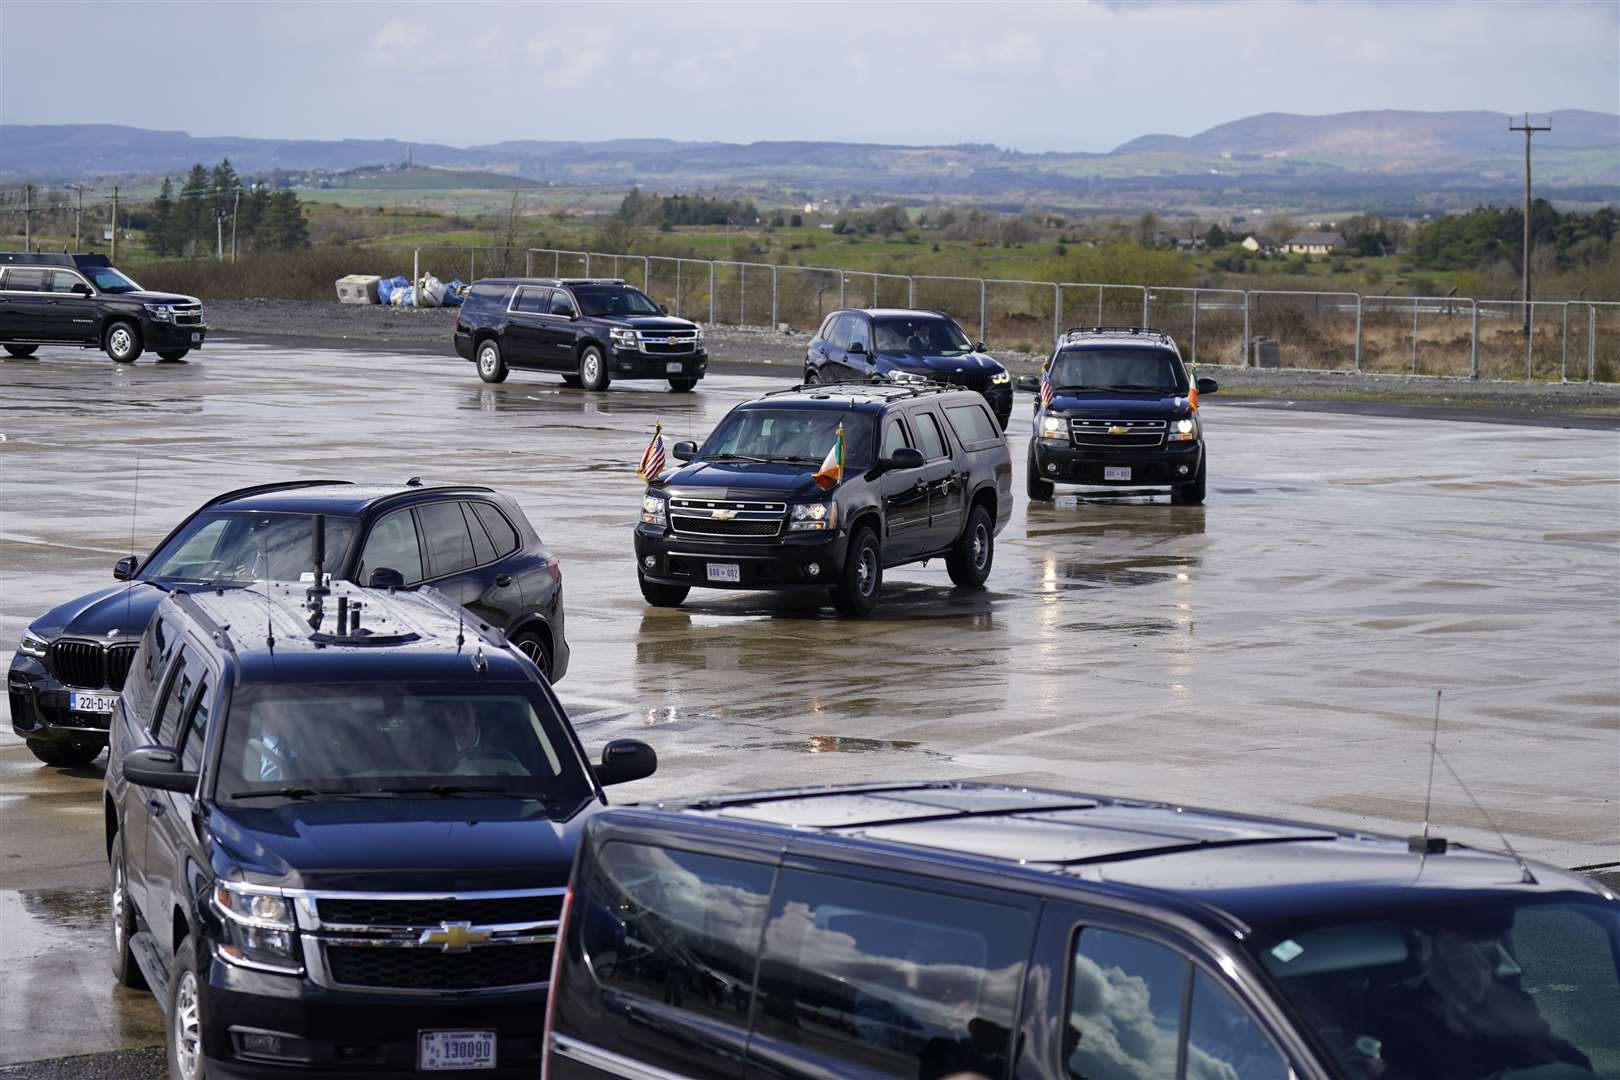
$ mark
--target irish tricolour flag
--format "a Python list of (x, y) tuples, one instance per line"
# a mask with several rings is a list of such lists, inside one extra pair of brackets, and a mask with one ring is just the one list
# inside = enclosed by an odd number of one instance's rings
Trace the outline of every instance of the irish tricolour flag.
[(841, 422), (835, 431), (835, 441), (818, 470), (812, 478), (822, 489), (831, 490), (841, 481), (845, 460), (845, 450), (844, 429)]

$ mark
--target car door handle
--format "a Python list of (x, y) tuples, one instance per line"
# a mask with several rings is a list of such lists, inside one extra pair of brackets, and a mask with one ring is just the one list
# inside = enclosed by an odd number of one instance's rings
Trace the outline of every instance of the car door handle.
[(162, 816), (166, 809), (164, 805), (160, 800), (150, 799), (145, 804), (153, 817), (158, 817)]
[(496, 576), (494, 580), (495, 585), (502, 588), (510, 586), (513, 582), (513, 576), (508, 574), (503, 573)]

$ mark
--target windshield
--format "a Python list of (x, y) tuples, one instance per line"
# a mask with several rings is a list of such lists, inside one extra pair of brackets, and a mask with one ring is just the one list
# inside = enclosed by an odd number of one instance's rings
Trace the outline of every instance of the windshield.
[[(138, 576), (143, 581), (245, 584), (260, 580), (297, 581), (306, 573), (313, 575), (313, 515), (220, 510), (200, 513), (151, 557)], [(340, 568), (357, 526), (354, 518), (326, 515), (325, 534), (325, 569), (330, 573)]]
[(708, 461), (741, 460), (783, 462), (819, 467), (834, 445), (836, 430), (840, 423), (844, 424), (845, 466), (851, 471), (863, 471), (871, 466), (874, 432), (872, 415), (851, 410), (840, 411), (804, 408), (748, 408), (734, 410), (721, 423), (701, 449), (699, 459)]
[(1188, 389), (1183, 365), (1174, 353), (1164, 349), (1131, 347), (1117, 348), (1090, 347), (1063, 351), (1052, 363), (1052, 381), (1055, 391), (1109, 389), (1148, 390), (1166, 394), (1185, 394)]
[(140, 286), (118, 271), (109, 267), (81, 268), (81, 272), (91, 280), (99, 292), (114, 294), (128, 293), (142, 291)]
[(247, 686), (233, 698), (225, 733), (216, 788), (219, 797), (235, 801), (353, 795), (377, 797), (483, 795), (532, 797), (555, 803), (576, 803), (593, 793), (554, 708), (532, 684), (504, 682), (471, 686), (464, 684), (324, 684)]
[(1620, 918), (1615, 905), (1598, 902), (1528, 902), (1520, 897), (1461, 902), (1444, 898), (1430, 906), (1385, 912), (1359, 910), (1345, 917), (1306, 921), (1250, 938), (1259, 962), (1338, 1064), (1337, 1073), (1351, 1080), (1571, 1080), (1620, 1077)]
[(654, 315), (662, 314), (657, 305), (641, 291), (627, 286), (575, 286), (572, 291), (585, 315), (603, 317)]
[(935, 318), (895, 318), (874, 320), (874, 351), (885, 353), (910, 353), (928, 355), (961, 355), (972, 351), (972, 346), (965, 334), (950, 320), (936, 317)]

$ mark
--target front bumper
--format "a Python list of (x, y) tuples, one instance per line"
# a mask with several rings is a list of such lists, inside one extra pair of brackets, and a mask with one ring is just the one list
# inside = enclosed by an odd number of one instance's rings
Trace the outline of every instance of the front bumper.
[(980, 392), (990, 406), (1003, 430), (1007, 427), (1012, 409), (1014, 397), (1011, 383), (1003, 385), (991, 385)]
[[(503, 1080), (538, 1076), (546, 989), (478, 992), (446, 992), (423, 996), (326, 990), (303, 978), (248, 971), (213, 960), (209, 968), (202, 1010), (206, 1075), (223, 1080), (267, 1080), (292, 1076), (305, 1080), (420, 1078), (417, 1066), (419, 1035), (422, 1031), (469, 1030), (497, 1032), (496, 1069), (451, 1074)], [(279, 1037), (281, 1054), (250, 1051), (242, 1040), (248, 1032)]]
[(685, 379), (699, 380), (705, 376), (708, 360), (706, 350), (686, 353), (649, 353), (633, 348), (614, 346), (608, 361), (610, 373), (614, 378)]
[(209, 328), (204, 324), (180, 324), (144, 319), (142, 325), (143, 346), (150, 351), (202, 348)]
[[(1166, 444), (1158, 447), (1126, 450), (1084, 449), (1049, 444), (1033, 438), (1034, 466), (1042, 479), (1053, 482), (1105, 486), (1177, 485), (1194, 481), (1202, 467), (1204, 450), (1202, 440)], [(1128, 467), (1131, 471), (1129, 480), (1105, 480), (1105, 468)]]
[[(765, 543), (732, 543), (693, 539), (643, 524), (635, 528), (634, 543), (638, 569), (644, 579), (661, 584), (737, 590), (784, 590), (832, 587), (840, 578), (849, 540), (845, 531), (792, 533)], [(706, 568), (710, 563), (736, 565), (739, 569), (739, 582), (710, 582)], [(813, 564), (818, 568), (814, 574), (808, 568)]]
[[(39, 660), (17, 653), (8, 674), (8, 693), (12, 730), (17, 735), (29, 741), (103, 747), (107, 745), (111, 714), (78, 712), (70, 709), (70, 689), (52, 676)], [(108, 688), (104, 693), (119, 693)]]

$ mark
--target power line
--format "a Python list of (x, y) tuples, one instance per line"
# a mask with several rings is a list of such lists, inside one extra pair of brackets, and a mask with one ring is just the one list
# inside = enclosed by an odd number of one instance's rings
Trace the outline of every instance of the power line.
[(1515, 125), (1510, 117), (1509, 132), (1523, 131), (1525, 135), (1525, 187), (1523, 217), (1522, 274), (1522, 291), (1525, 304), (1523, 333), (1528, 340), (1532, 328), (1531, 259), (1532, 232), (1531, 217), (1532, 208), (1531, 179), (1531, 142), (1533, 133), (1551, 131), (1550, 116), (1546, 125), (1534, 125), (1526, 112), (1523, 125)]

